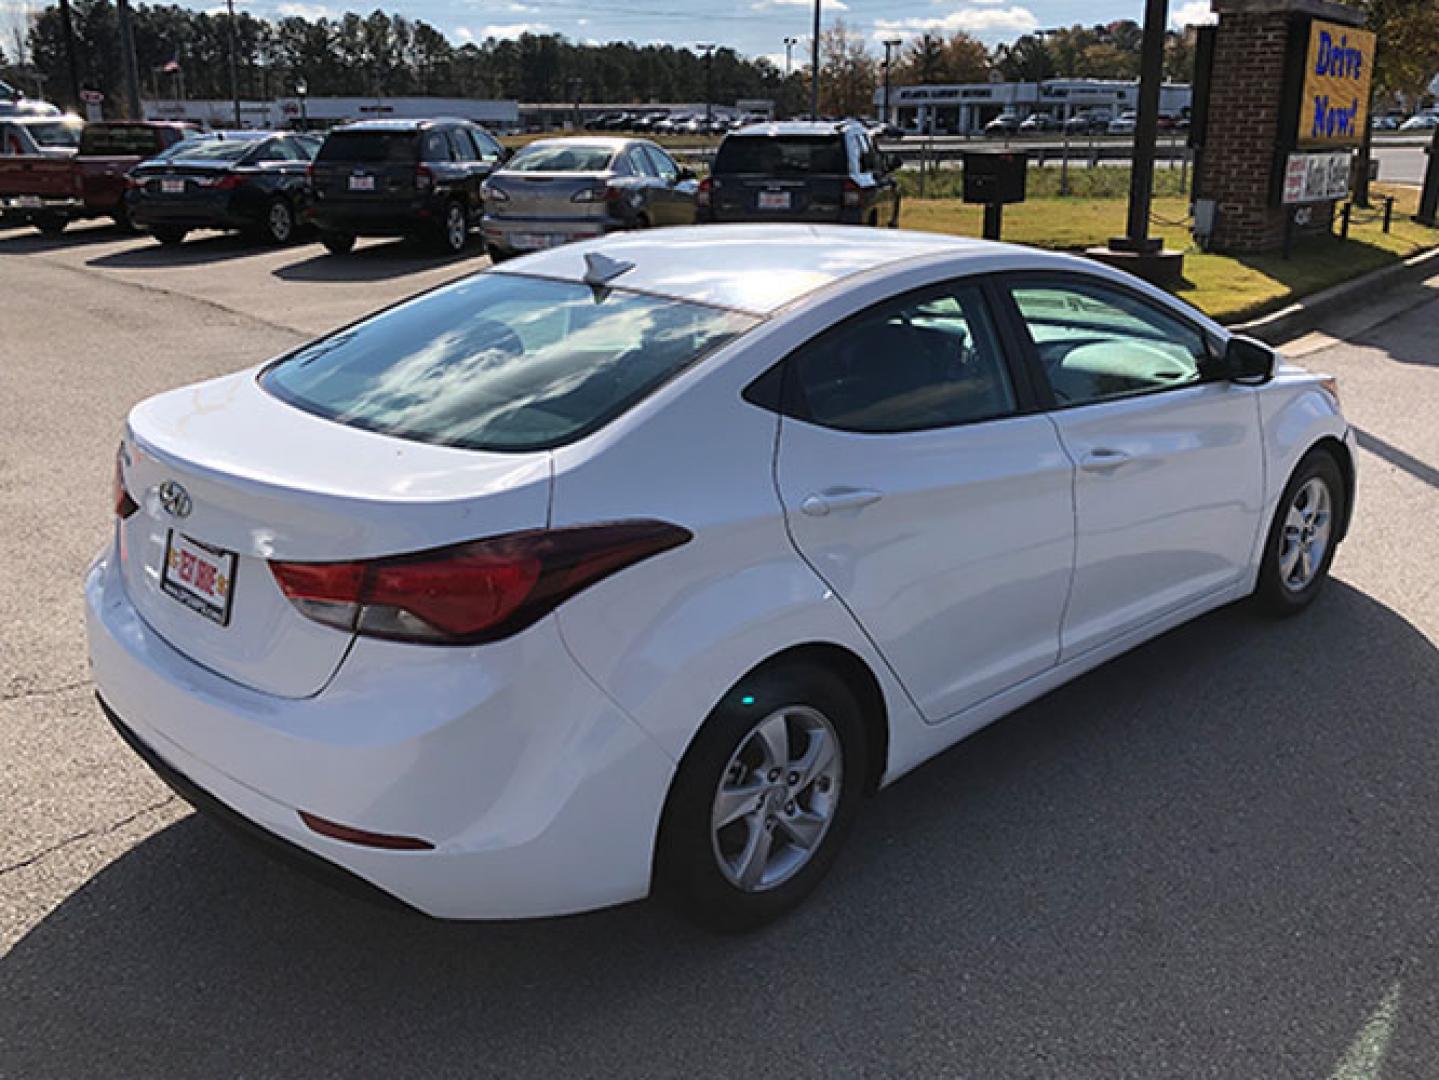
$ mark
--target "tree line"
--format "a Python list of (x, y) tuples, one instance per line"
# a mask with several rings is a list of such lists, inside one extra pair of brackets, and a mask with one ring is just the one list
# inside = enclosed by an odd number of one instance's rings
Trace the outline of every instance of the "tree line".
[[(350, 12), (336, 18), (285, 17), (270, 22), (242, 12), (234, 19), (239, 89), (242, 97), (262, 99), (293, 95), (301, 82), (315, 96), (433, 96), (510, 99), (528, 102), (732, 102), (747, 98), (772, 99), (786, 115), (808, 110), (808, 50), (797, 53), (789, 76), (767, 58), (748, 58), (729, 48), (717, 48), (709, 58), (687, 47), (627, 42), (579, 43), (553, 33), (455, 43), (425, 21), (377, 10), (365, 16)], [(1138, 75), (1142, 28), (1131, 19), (1029, 33), (992, 48), (964, 32), (914, 36), (890, 59), (893, 85), (982, 82), (992, 78), (1034, 82), (1060, 77), (1131, 79)], [(155, 97), (229, 98), (229, 17), (177, 6), (139, 4), (133, 8), (133, 30), (143, 95)], [(1362, 0), (1371, 24), (1380, 34), (1378, 89), (1418, 94), (1439, 63), (1439, 4), (1434, 0)], [(820, 35), (820, 108), (827, 116), (872, 114), (874, 93), (884, 77), (882, 58), (865, 38), (839, 18)], [(0, 46), (0, 79), (62, 101), (69, 97), (68, 67), (58, 7), (37, 11)], [(71, 0), (81, 85), (105, 93), (109, 112), (117, 107), (124, 87), (114, 0)], [(1190, 27), (1166, 33), (1164, 74), (1171, 81), (1188, 82), (1193, 76), (1195, 29)]]

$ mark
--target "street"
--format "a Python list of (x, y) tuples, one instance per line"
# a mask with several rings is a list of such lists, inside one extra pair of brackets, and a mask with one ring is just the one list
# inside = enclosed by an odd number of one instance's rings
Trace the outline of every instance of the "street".
[(0, 730), (0, 1078), (528, 1076), (1380, 1077), (1431, 1076), (1439, 1030), (1439, 727), (1439, 580), (1438, 277), (1297, 342), (1298, 363), (1335, 374), (1362, 449), (1356, 517), (1326, 592), (1303, 617), (1272, 623), (1237, 605), (1170, 633), (992, 726), (870, 800), (833, 875), (799, 913), (752, 937), (713, 937), (648, 902), (580, 918), (496, 925), (431, 923), (344, 897), (268, 861), (174, 799), (108, 728), (87, 680), (80, 587), (86, 564), (108, 539), (114, 452), (128, 408), (148, 394), (265, 360), (310, 336), (486, 263), (478, 256), (447, 262), (398, 242), (365, 242), (350, 259), (330, 259), (317, 244), (272, 250), (208, 233), (178, 248), (81, 225), (56, 238), (0, 229)]

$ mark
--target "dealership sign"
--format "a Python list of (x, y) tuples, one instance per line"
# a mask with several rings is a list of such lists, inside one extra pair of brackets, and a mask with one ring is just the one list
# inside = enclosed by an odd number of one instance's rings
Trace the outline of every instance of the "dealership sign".
[(1300, 204), (1342, 199), (1349, 194), (1351, 167), (1351, 152), (1347, 150), (1320, 153), (1294, 153), (1287, 156), (1282, 201), (1285, 204)]
[(1316, 19), (1311, 22), (1303, 80), (1299, 96), (1299, 119), (1296, 134), (1298, 146), (1303, 148), (1346, 147), (1360, 145), (1367, 123), (1375, 50), (1374, 32)]

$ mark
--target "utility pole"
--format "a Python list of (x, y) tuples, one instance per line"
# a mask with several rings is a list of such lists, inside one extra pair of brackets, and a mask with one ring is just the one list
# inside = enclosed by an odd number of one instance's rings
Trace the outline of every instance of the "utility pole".
[(226, 0), (228, 13), (229, 35), (229, 63), (231, 90), (234, 114), (234, 123), (237, 130), (243, 127), (239, 89), (237, 58), (237, 33), (234, 0)]
[(1132, 169), (1126, 235), (1110, 239), (1109, 249), (1148, 255), (1157, 253), (1162, 246), (1160, 240), (1148, 237), (1152, 198), (1153, 176), (1158, 128), (1158, 108), (1162, 76), (1164, 40), (1167, 24), (1167, 0), (1146, 0), (1137, 106), (1137, 117), (1131, 161)]
[(142, 112), (139, 78), (129, 0), (117, 0), (117, 16), (125, 90), (126, 117), (130, 119), (143, 119)]
[(705, 68), (706, 124), (707, 129), (712, 125), (713, 117), (713, 100), (712, 63), (713, 53), (717, 46), (713, 43), (700, 43), (696, 46), (704, 56)]
[(897, 39), (883, 41), (884, 50), (883, 79), (883, 113), (880, 121), (886, 125), (892, 122), (891, 113), (891, 50), (902, 45), (902, 41)]
[(62, 33), (64, 40), (69, 81), (70, 106), (78, 112), (80, 108), (81, 84), (71, 11), (69, 0), (59, 0), (59, 8)]
[(785, 47), (785, 66), (784, 97), (786, 108), (790, 99), (790, 80), (792, 69), (792, 49), (798, 42), (798, 37), (788, 36), (783, 39)]
[(1439, 226), (1439, 191), (1439, 127), (1435, 127), (1430, 146), (1426, 148), (1427, 160), (1418, 213), (1414, 217), (1415, 221), (1430, 227)]
[(811, 119), (819, 119), (820, 47), (821, 19), (821, 8), (822, 0), (814, 0), (813, 19), (813, 30), (811, 48)]

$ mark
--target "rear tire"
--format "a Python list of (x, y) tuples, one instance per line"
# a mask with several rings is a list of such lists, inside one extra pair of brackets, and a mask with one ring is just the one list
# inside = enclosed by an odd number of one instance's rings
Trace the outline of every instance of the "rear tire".
[(441, 220), (439, 233), (437, 239), (440, 248), (445, 254), (457, 255), (462, 253), (468, 244), (470, 228), (468, 212), (464, 204), (458, 201), (453, 201), (446, 204)]
[(1328, 576), (1347, 510), (1349, 494), (1343, 472), (1334, 456), (1324, 449), (1313, 449), (1300, 461), (1281, 496), (1266, 540), (1258, 583), (1254, 596), (1257, 605), (1270, 615), (1282, 617), (1297, 614), (1314, 601)]
[(128, 234), (135, 234), (138, 230), (131, 219), (129, 211), (127, 207), (121, 206), (112, 216), (112, 220), (117, 229), (123, 233)]
[(67, 227), (69, 221), (65, 217), (50, 215), (38, 218), (35, 222), (36, 228), (44, 235), (52, 237), (61, 235)]
[(841, 677), (820, 665), (799, 662), (763, 669), (743, 680), (714, 708), (682, 760), (670, 792), (660, 830), (656, 859), (656, 890), (697, 923), (722, 932), (746, 931), (771, 922), (799, 904), (813, 891), (833, 864), (858, 808), (867, 771), (865, 730), (860, 706)]
[(328, 252), (333, 255), (345, 255), (352, 251), (357, 240), (354, 235), (345, 233), (323, 232), (321, 236), (321, 242)]
[(280, 196), (271, 201), (266, 210), (263, 225), (263, 233), (267, 242), (276, 246), (283, 246), (293, 241), (296, 229), (296, 221), (293, 209), (289, 202)]
[(158, 226), (151, 229), (156, 240), (164, 246), (173, 246), (182, 244), (187, 234), (187, 229), (174, 226)]

